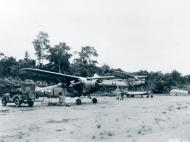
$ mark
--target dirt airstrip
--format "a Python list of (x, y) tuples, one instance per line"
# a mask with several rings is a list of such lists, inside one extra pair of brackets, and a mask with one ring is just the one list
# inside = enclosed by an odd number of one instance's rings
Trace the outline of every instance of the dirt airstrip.
[(98, 97), (98, 104), (94, 105), (89, 99), (84, 100), (82, 105), (78, 106), (74, 105), (75, 99), (66, 99), (67, 103), (71, 103), (71, 107), (61, 106), (48, 106), (46, 102), (45, 103), (36, 102), (32, 108), (25, 106), (17, 108), (12, 104), (5, 107), (0, 105), (0, 142), (38, 142), (36, 141), (45, 142), (117, 142), (115, 141), (124, 142), (190, 142), (190, 96), (155, 96), (153, 99), (149, 98), (126, 98), (122, 101), (117, 100), (113, 97)]

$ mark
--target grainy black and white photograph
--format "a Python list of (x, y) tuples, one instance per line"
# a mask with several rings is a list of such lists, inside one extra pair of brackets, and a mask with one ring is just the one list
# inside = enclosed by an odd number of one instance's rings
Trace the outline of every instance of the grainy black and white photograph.
[(0, 142), (190, 142), (190, 0), (185, 0), (0, 0)]

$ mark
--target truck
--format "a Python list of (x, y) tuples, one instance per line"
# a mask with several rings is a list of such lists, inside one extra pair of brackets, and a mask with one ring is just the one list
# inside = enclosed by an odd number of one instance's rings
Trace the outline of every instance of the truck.
[(35, 90), (35, 84), (34, 82), (30, 80), (26, 80), (26, 81), (22, 83), (20, 88), (15, 89), (11, 90), (8, 92), (3, 94), (2, 101), (2, 105), (5, 106), (8, 104), (6, 103), (15, 103), (16, 107), (22, 106), (20, 105), (23, 104), (28, 104), (29, 107), (31, 107), (35, 104), (34, 103), (36, 97)]

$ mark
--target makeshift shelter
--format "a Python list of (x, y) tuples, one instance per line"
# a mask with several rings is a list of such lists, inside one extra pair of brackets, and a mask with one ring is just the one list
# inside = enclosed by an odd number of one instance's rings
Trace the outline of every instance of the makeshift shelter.
[(170, 91), (170, 95), (173, 96), (184, 96), (188, 95), (188, 91), (184, 90), (177, 89), (173, 89)]

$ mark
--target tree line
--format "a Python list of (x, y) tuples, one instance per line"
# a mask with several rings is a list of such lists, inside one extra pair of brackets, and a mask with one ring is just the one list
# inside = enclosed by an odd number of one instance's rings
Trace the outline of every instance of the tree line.
[[(35, 68), (47, 70), (62, 73), (73, 75), (84, 76), (82, 77), (92, 76), (96, 73), (101, 75), (105, 75), (110, 74), (116, 70), (118, 71), (122, 71), (122, 69), (115, 69), (106, 64), (102, 65), (103, 66), (98, 66), (98, 60), (97, 62), (98, 53), (94, 47), (90, 46), (82, 46), (79, 52), (71, 52), (71, 47), (64, 42), (60, 42), (55, 45), (52, 45), (49, 39), (49, 35), (47, 33), (40, 31), (32, 43), (35, 50), (35, 54), (38, 60), (31, 59), (27, 50), (23, 59), (16, 60), (16, 58), (12, 57), (8, 57), (2, 53), (0, 53), (0, 83), (5, 79), (9, 78), (11, 80), (19, 80), (23, 78), (20, 75), (20, 69), (25, 68)], [(173, 88), (177, 87), (178, 88), (188, 89), (190, 82), (190, 75), (182, 76), (182, 74), (175, 70), (170, 73), (154, 72), (149, 72), (145, 70), (139, 70), (141, 71), (130, 73), (136, 75), (143, 75), (147, 76), (147, 80), (149, 89), (154, 91), (156, 93), (167, 93)], [(75, 54), (76, 56), (73, 60), (72, 58)]]

